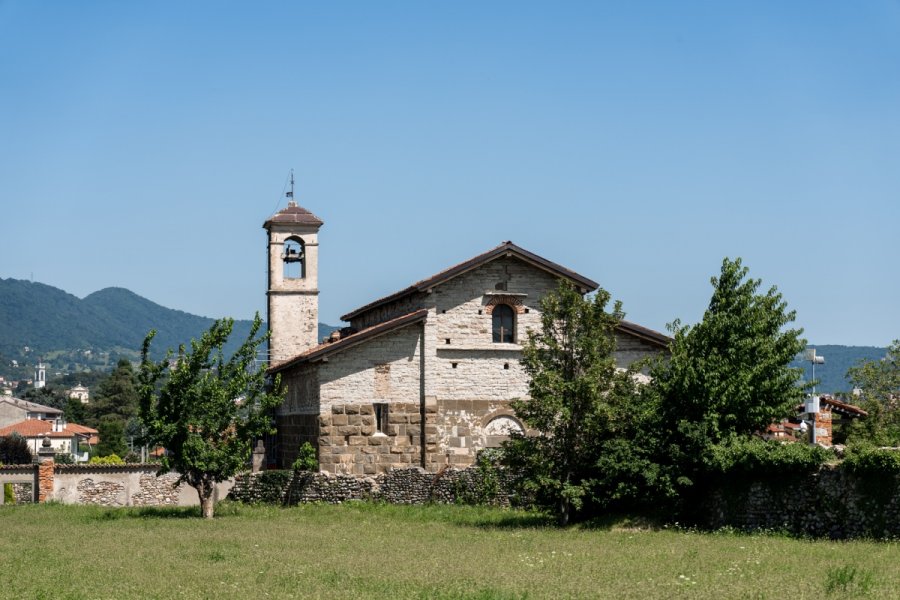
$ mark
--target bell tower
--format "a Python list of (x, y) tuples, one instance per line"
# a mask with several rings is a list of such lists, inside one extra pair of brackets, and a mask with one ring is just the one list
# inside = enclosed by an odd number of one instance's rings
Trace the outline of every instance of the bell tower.
[(324, 222), (296, 203), (293, 197), (293, 178), (292, 174), (287, 206), (262, 224), (268, 235), (268, 265), (267, 320), (271, 335), (269, 341), (269, 364), (273, 365), (288, 360), (318, 344), (318, 231)]

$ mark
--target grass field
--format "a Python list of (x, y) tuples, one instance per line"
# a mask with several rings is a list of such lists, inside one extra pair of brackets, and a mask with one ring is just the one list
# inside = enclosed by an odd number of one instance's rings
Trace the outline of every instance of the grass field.
[(775, 535), (703, 534), (672, 530), (652, 530), (619, 525), (557, 529), (537, 515), (496, 509), (449, 506), (411, 507), (363, 504), (336, 506), (310, 505), (287, 509), (220, 504), (213, 522), (194, 518), (197, 509), (109, 509), (49, 504), (0, 508), (0, 597), (5, 598), (405, 598), (792, 598), (900, 598), (900, 546), (894, 542), (838, 542), (797, 540)]

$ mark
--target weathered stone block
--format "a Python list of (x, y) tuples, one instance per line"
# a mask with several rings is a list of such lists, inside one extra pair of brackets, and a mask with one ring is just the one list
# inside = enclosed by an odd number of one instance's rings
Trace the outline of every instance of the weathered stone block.
[(358, 415), (349, 415), (348, 418), (348, 424), (353, 425), (362, 425), (363, 423), (362, 416)]
[(372, 446), (382, 445), (389, 439), (384, 436), (373, 435), (366, 438), (368, 440), (368, 444)]
[(351, 446), (359, 446), (366, 445), (369, 438), (365, 436), (359, 435), (351, 435), (348, 439), (348, 444)]
[(416, 424), (420, 424), (422, 419), (420, 413), (415, 413), (417, 414), (410, 414), (409, 417), (409, 423)]
[(373, 415), (374, 413), (374, 407), (370, 404), (364, 404), (360, 405), (360, 414), (367, 415)]
[(347, 426), (343, 426), (337, 428), (339, 434), (344, 435), (356, 436), (360, 434), (360, 426), (353, 426), (349, 425)]
[(358, 415), (360, 411), (360, 405), (356, 404), (347, 404), (344, 406), (344, 410), (347, 415)]
[(344, 414), (340, 414), (332, 416), (331, 420), (334, 426), (344, 426), (348, 424), (348, 416)]
[(332, 414), (344, 414), (344, 405), (339, 405), (335, 404), (337, 405), (332, 405)]
[(404, 424), (409, 422), (409, 417), (405, 414), (399, 414), (391, 413), (388, 415), (389, 423), (394, 424), (399, 424), (403, 423)]
[(360, 427), (361, 434), (366, 435), (371, 435), (375, 433), (376, 433), (377, 429), (374, 425), (364, 425)]

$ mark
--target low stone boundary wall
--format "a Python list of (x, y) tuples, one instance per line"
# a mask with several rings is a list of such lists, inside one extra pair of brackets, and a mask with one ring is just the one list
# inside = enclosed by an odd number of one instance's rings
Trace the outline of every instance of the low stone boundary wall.
[(746, 530), (771, 530), (784, 531), (797, 535), (838, 539), (857, 538), (900, 538), (900, 477), (864, 478), (849, 473), (837, 466), (825, 465), (815, 473), (791, 477), (783, 474), (770, 477), (724, 478), (708, 485), (702, 498), (697, 501), (690, 517), (697, 524), (703, 527), (716, 528), (728, 526)]
[[(30, 465), (0, 466), (0, 483), (13, 482), (17, 493), (17, 502), (25, 501), (25, 495), (37, 488), (37, 497), (26, 501), (55, 501), (67, 504), (88, 504), (112, 507), (121, 506), (199, 506), (199, 499), (195, 489), (185, 484), (177, 485), (179, 474), (172, 472), (157, 476), (158, 465), (148, 464), (103, 465), (97, 464), (56, 464), (52, 461), (45, 461), (38, 464)], [(225, 498), (234, 482), (228, 481), (218, 485), (214, 496), (216, 500)], [(31, 487), (22, 483), (26, 478), (33, 482)], [(18, 496), (21, 487), (22, 501)]]
[(487, 473), (477, 467), (462, 469), (446, 468), (436, 473), (428, 472), (419, 467), (395, 470), (369, 477), (316, 472), (283, 472), (285, 477), (274, 476), (272, 472), (250, 473), (237, 476), (229, 498), (244, 502), (271, 502), (289, 505), (310, 502), (320, 502), (336, 504), (351, 500), (371, 500), (398, 504), (453, 503), (458, 501), (490, 503), (509, 506), (510, 498), (508, 477), (500, 469)]

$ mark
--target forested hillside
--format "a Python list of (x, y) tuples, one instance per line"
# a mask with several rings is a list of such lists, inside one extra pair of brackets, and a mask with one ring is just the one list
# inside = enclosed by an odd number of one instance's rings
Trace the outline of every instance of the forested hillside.
[[(0, 354), (6, 359), (22, 358), (25, 346), (30, 349), (29, 356), (35, 357), (61, 351), (88, 350), (95, 352), (135, 353), (139, 351), (144, 338), (149, 330), (156, 329), (158, 333), (153, 343), (154, 354), (159, 357), (169, 348), (174, 348), (198, 336), (212, 324), (213, 319), (163, 307), (124, 288), (107, 288), (93, 293), (82, 299), (52, 286), (15, 279), (0, 279)], [(250, 320), (237, 320), (228, 350), (234, 350), (247, 335), (251, 324)], [(320, 339), (335, 328), (319, 324)]]

